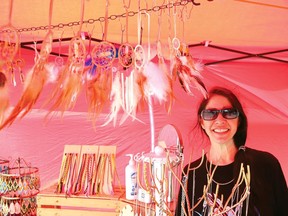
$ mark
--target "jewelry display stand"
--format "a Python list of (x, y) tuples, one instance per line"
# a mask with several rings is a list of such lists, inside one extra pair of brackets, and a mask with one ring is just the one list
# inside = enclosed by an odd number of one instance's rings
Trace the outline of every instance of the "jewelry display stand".
[[(181, 176), (181, 164), (183, 160), (183, 148), (181, 134), (173, 125), (168, 124), (163, 127), (158, 137), (158, 144), (154, 149), (154, 145), (150, 153), (139, 153), (134, 156), (137, 166), (137, 181), (139, 186), (138, 195), (138, 199), (135, 201), (132, 209), (133, 213), (128, 215), (145, 215), (166, 216), (170, 216), (174, 215), (175, 206), (179, 184), (176, 179), (177, 177)], [(126, 213), (128, 210), (123, 209)], [(124, 216), (125, 214), (120, 214)]]
[(24, 160), (19, 158), (15, 162), (10, 168), (9, 165), (6, 169), (2, 169), (0, 176), (1, 194), (1, 216), (15, 215), (28, 216), (32, 216), (36, 215), (37, 206), (36, 201), (36, 197), (39, 192), (40, 186), (40, 180), (38, 168), (28, 165)]
[(115, 187), (114, 182), (117, 177), (115, 160), (116, 158), (116, 146), (77, 145), (65, 145), (59, 177), (57, 184), (42, 191), (37, 196), (37, 215), (40, 216), (54, 215), (63, 216), (77, 216), (81, 215), (90, 216), (98, 215), (113, 216), (119, 215), (120, 211), (127, 205), (127, 202), (121, 200), (125, 192), (121, 187)]

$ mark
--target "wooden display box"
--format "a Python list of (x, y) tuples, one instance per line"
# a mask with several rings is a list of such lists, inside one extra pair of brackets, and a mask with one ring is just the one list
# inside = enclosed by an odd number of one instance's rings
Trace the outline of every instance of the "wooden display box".
[(84, 195), (74, 196), (67, 197), (65, 194), (55, 194), (56, 185), (52, 187), (42, 191), (37, 196), (37, 216), (96, 216), (115, 216), (120, 214), (121, 209), (128, 205), (121, 197), (125, 196), (124, 190), (116, 189), (114, 195), (112, 196), (103, 195), (91, 196), (88, 197)]
[[(67, 193), (67, 191), (59, 190), (59, 182), (65, 168), (65, 160), (69, 154), (75, 156), (77, 155), (74, 165), (70, 167), (75, 167), (75, 172), (74, 169), (69, 168), (69, 173), (72, 169), (74, 174), (67, 175), (72, 178), (65, 182), (65, 188), (67, 187), (74, 186), (77, 178), (80, 177), (82, 163), (84, 163), (86, 155), (93, 155), (96, 159), (100, 155), (104, 155), (108, 161), (108, 155), (116, 155), (116, 146), (79, 145), (65, 145), (63, 155), (61, 168), (58, 181), (58, 184), (55, 185), (40, 192), (37, 196), (37, 216), (77, 216), (103, 215), (110, 216), (119, 215), (122, 208), (123, 208), (128, 204), (119, 198), (124, 195), (125, 191), (120, 189), (113, 188), (111, 195), (109, 191), (100, 190), (96, 193), (84, 193), (83, 187), (88, 186), (87, 180), (85, 180), (85, 184), (82, 188), (79, 193)], [(104, 166), (105, 171), (101, 170), (102, 172), (109, 173), (113, 171), (113, 168), (107, 169), (108, 165)], [(94, 160), (94, 163), (99, 164), (99, 161)], [(95, 169), (90, 171), (94, 174)], [(110, 182), (114, 181), (112, 176)], [(104, 187), (103, 183), (99, 185)], [(103, 174), (106, 178), (108, 175)], [(101, 180), (103, 182), (103, 175)]]

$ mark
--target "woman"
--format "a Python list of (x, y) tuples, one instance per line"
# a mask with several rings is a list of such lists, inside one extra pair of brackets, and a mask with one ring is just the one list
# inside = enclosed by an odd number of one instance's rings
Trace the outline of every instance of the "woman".
[(245, 147), (247, 132), (247, 118), (244, 112), (241, 104), (237, 98), (230, 90), (219, 87), (215, 87), (209, 93), (209, 97), (201, 102), (198, 111), (198, 124), (209, 139), (211, 144), (209, 149), (203, 157), (185, 166), (176, 209), (175, 215), (199, 215), (203, 216), (210, 215), (255, 215), (280, 216), (288, 215), (288, 210), (285, 210), (285, 205), (288, 205), (287, 185), (280, 165), (278, 161), (272, 154)]

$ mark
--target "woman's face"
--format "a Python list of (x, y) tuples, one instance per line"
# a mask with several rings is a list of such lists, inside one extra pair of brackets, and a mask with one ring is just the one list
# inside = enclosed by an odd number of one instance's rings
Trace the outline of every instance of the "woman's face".
[[(201, 118), (200, 122), (202, 127), (206, 132), (211, 142), (211, 144), (234, 144), (233, 138), (237, 130), (239, 119), (238, 117), (234, 119), (225, 119), (220, 112), (218, 115), (216, 119), (214, 120), (208, 121), (204, 120)], [(220, 110), (229, 108), (233, 108), (231, 104), (226, 97), (219, 95), (213, 95), (210, 99), (205, 109), (209, 109)]]

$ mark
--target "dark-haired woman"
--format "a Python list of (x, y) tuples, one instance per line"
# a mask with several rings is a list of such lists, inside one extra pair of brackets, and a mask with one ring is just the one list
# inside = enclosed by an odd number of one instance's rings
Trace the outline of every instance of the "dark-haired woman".
[(247, 119), (242, 106), (237, 97), (230, 90), (219, 87), (214, 87), (209, 93), (209, 97), (201, 102), (198, 111), (198, 122), (205, 135), (207, 135), (210, 141), (210, 145), (209, 149), (204, 156), (193, 162), (185, 166), (183, 171), (182, 182), (179, 193), (177, 206), (175, 212), (177, 216), (183, 215), (204, 216), (212, 215), (243, 216), (247, 215), (252, 216), (256, 215), (261, 216), (288, 216), (288, 195), (287, 184), (280, 165), (277, 159), (270, 153), (252, 149), (245, 146), (247, 134)]

